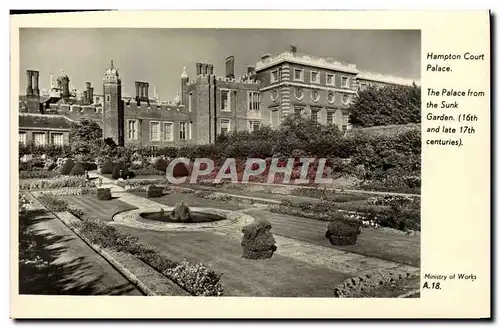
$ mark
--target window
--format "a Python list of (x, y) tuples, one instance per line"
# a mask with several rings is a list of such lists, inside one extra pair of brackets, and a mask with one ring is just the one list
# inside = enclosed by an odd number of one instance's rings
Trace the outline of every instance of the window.
[(294, 80), (299, 81), (304, 81), (304, 71), (301, 69), (294, 69)]
[(186, 136), (187, 124), (186, 122), (180, 122), (179, 125), (179, 139), (182, 140), (186, 140), (187, 134)]
[(366, 89), (366, 83), (362, 82), (364, 83), (360, 83), (359, 89), (362, 91)]
[(160, 139), (160, 132), (159, 130), (160, 126), (160, 122), (150, 122), (150, 140), (153, 141), (159, 141)]
[(44, 133), (33, 133), (33, 140), (35, 145), (38, 146), (45, 145), (46, 143), (46, 134)]
[(294, 114), (296, 119), (300, 119), (302, 117), (302, 113), (303, 109), (302, 107), (295, 107), (294, 110)]
[(62, 146), (63, 144), (63, 134), (61, 133), (51, 133), (51, 144), (53, 145)]
[(261, 122), (259, 121), (249, 121), (249, 130), (250, 132), (257, 131), (260, 129)]
[(106, 97), (106, 102), (110, 102), (111, 99), (109, 94), (107, 94)]
[(344, 76), (342, 76), (341, 81), (341, 87), (344, 88), (348, 88), (349, 86), (349, 78)]
[(164, 122), (163, 125), (163, 130), (164, 138), (162, 138), (166, 141), (173, 141), (173, 123), (171, 122)]
[(25, 145), (26, 143), (26, 132), (19, 132), (19, 143), (21, 143)]
[(319, 101), (320, 96), (318, 92), (315, 89), (311, 94), (311, 99), (315, 102)]
[(188, 111), (191, 112), (192, 110), (192, 93), (189, 93), (188, 102)]
[(310, 76), (311, 83), (314, 83), (318, 84), (320, 83), (319, 76), (319, 72), (315, 71), (311, 71)]
[(274, 83), (279, 81), (279, 79), (278, 70), (273, 70), (275, 71), (271, 71), (271, 83)]
[(297, 89), (294, 93), (297, 100), (301, 100), (303, 97), (304, 96), (303, 93), (302, 89)]
[(349, 124), (349, 114), (345, 113), (343, 113), (343, 125), (345, 125), (347, 127)]
[(333, 125), (335, 122), (335, 113), (332, 111), (328, 111), (327, 114), (327, 124), (329, 124)]
[(229, 119), (221, 118), (220, 121), (220, 134), (228, 134), (226, 133), (230, 132), (230, 126), (231, 120)]
[(319, 120), (318, 110), (311, 110), (311, 119), (314, 121), (318, 122)]
[(335, 84), (335, 75), (333, 74), (326, 74), (326, 84), (329, 85), (334, 86)]
[(221, 111), (231, 111), (230, 104), (230, 95), (229, 90), (221, 90)]
[(335, 96), (333, 92), (329, 92), (327, 96), (327, 100), (329, 103), (333, 103), (335, 100)]
[(256, 110), (256, 111), (260, 110), (260, 93), (258, 92), (248, 92), (248, 110)]
[(132, 139), (133, 140), (137, 139), (138, 135), (138, 130), (137, 132), (138, 126), (138, 124), (136, 120), (128, 120), (127, 128), (128, 134), (128, 139)]

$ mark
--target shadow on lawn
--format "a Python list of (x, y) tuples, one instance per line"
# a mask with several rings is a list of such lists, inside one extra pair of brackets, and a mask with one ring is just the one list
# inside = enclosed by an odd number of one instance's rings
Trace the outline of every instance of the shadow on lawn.
[(68, 248), (63, 244), (72, 239), (37, 230), (35, 225), (44, 221), (56, 219), (37, 210), (20, 215), (19, 248), (19, 259), (33, 259), (36, 254), (49, 264), (38, 266), (33, 263), (19, 262), (19, 294), (52, 295), (122, 295), (127, 294), (136, 288), (130, 284), (125, 284), (111, 287), (104, 290), (96, 287), (101, 286), (102, 275), (90, 279), (88, 272), (91, 265), (85, 257), (69, 258), (64, 254)]

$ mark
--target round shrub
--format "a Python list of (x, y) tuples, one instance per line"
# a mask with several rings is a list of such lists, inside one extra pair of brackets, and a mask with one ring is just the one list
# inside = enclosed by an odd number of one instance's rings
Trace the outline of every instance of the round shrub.
[(242, 228), (242, 231), (244, 235), (241, 244), (243, 248), (243, 253), (242, 257), (248, 259), (264, 259), (271, 258), (276, 249), (274, 237), (270, 231), (272, 227), (268, 221), (263, 220), (259, 220), (248, 225)]
[(101, 174), (111, 174), (113, 170), (113, 167), (114, 165), (112, 161), (108, 159), (103, 164), (101, 168)]
[[(127, 179), (131, 177), (132, 177), (131, 173), (128, 169), (128, 165), (127, 164), (123, 162), (118, 162), (120, 163), (115, 164), (112, 171), (112, 178), (115, 179), (124, 178), (122, 179)], [(120, 173), (120, 169), (121, 171), (121, 176)]]
[(85, 175), (85, 171), (86, 171), (84, 166), (81, 162), (77, 162), (73, 167), (70, 173), (70, 175), (79, 176)]
[(328, 226), (325, 236), (329, 240), (332, 245), (354, 245), (357, 240), (357, 236), (360, 235), (362, 222), (358, 220), (343, 217), (338, 219), (331, 221)]
[[(166, 172), (168, 164), (166, 160), (162, 158), (158, 158), (155, 163), (155, 169), (161, 171)], [(174, 170), (175, 172), (175, 169)]]
[(187, 167), (184, 163), (179, 163), (174, 166), (172, 175), (173, 175), (174, 178), (188, 177), (189, 175), (189, 171)]
[(62, 166), (61, 170), (61, 174), (64, 175), (68, 175), (70, 174), (72, 169), (75, 164), (75, 162), (70, 158), (68, 158), (64, 163)]

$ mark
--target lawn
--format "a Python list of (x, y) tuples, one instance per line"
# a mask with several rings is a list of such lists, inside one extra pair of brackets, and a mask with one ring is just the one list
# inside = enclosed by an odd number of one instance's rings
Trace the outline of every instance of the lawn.
[(333, 247), (347, 251), (364, 255), (415, 266), (420, 266), (420, 236), (408, 236), (401, 233), (395, 233), (384, 230), (370, 229), (363, 229), (359, 236), (356, 244), (351, 246), (334, 246), (325, 238), (328, 222), (276, 213), (271, 213), (267, 211), (256, 209), (251, 209), (248, 213), (256, 218), (265, 219), (271, 223), (273, 227), (271, 231), (276, 234), (295, 239), (300, 240), (327, 247)]
[(61, 197), (69, 203), (83, 210), (84, 214), (88, 216), (100, 219), (106, 221), (112, 221), (112, 217), (117, 213), (130, 210), (136, 209), (137, 208), (119, 200), (115, 198), (105, 201), (98, 200), (96, 195), (81, 196), (70, 195)]
[(153, 246), (172, 260), (180, 261), (185, 258), (193, 262), (202, 262), (210, 266), (217, 272), (222, 274), (221, 282), (227, 296), (295, 297), (333, 297), (333, 291), (336, 285), (347, 279), (349, 275), (318, 266), (313, 266), (304, 262), (275, 254), (271, 259), (263, 260), (249, 260), (241, 258), (242, 250), (239, 238), (222, 235), (211, 232), (162, 232), (138, 229), (126, 226), (114, 226), (120, 231), (138, 237), (140, 241)]

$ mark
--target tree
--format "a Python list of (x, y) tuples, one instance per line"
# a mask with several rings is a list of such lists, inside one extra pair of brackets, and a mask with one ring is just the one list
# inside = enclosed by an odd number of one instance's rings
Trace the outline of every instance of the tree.
[(84, 119), (79, 122), (73, 124), (70, 133), (70, 145), (73, 156), (82, 155), (84, 159), (89, 161), (94, 160), (99, 153), (103, 143), (102, 136), (102, 130), (100, 126), (95, 122), (91, 120)]
[(366, 127), (398, 124), (421, 123), (421, 88), (414, 84), (410, 86), (393, 85), (380, 88), (371, 87), (359, 92), (354, 102), (349, 108), (350, 115), (349, 120), (352, 125), (358, 127)]

